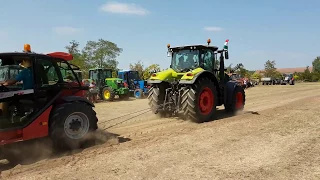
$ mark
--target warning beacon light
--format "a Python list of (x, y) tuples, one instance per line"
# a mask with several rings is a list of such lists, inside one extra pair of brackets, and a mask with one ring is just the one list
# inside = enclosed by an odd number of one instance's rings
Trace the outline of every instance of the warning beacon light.
[(167, 48), (170, 48), (170, 44), (167, 44)]
[(24, 44), (24, 52), (31, 52), (31, 48), (30, 44)]
[(207, 41), (208, 47), (211, 42), (211, 39), (208, 39)]

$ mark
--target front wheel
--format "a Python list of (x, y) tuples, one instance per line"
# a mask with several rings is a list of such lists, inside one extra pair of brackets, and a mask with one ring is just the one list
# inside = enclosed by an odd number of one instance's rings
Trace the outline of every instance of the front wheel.
[(102, 92), (102, 96), (103, 100), (108, 101), (113, 101), (115, 97), (115, 93), (113, 89), (109, 87), (104, 87), (106, 88), (103, 88)]
[(97, 120), (96, 113), (92, 107), (85, 103), (74, 102), (72, 103), (65, 103), (58, 106), (52, 111), (50, 119), (49, 132), (54, 145), (60, 149), (76, 149), (80, 148), (87, 143), (90, 138), (91, 133), (95, 131), (98, 127), (97, 124), (98, 118)]
[(231, 97), (227, 97), (230, 98), (232, 98), (227, 101), (228, 102), (230, 103), (223, 105), (225, 106), (225, 110), (229, 113), (234, 114), (238, 111), (242, 111), (244, 109), (245, 101), (245, 93), (244, 89), (239, 86), (236, 86), (233, 93)]
[(134, 90), (134, 95), (136, 99), (141, 99), (143, 97), (143, 93), (142, 89), (138, 89)]
[(193, 122), (200, 123), (210, 121), (214, 114), (215, 114), (216, 108), (216, 104), (217, 96), (216, 87), (214, 86), (214, 82), (207, 78), (202, 78), (204, 79), (199, 79), (196, 83), (191, 86), (182, 93), (181, 101), (181, 105), (184, 117), (191, 119)]

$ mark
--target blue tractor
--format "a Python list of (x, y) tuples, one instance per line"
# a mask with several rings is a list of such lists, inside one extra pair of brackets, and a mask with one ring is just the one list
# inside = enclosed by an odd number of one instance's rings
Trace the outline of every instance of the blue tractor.
[(138, 99), (140, 99), (146, 96), (150, 87), (148, 86), (147, 81), (141, 79), (139, 75), (138, 71), (128, 70), (124, 70), (122, 71), (118, 71), (118, 78), (119, 78), (123, 79), (125, 83), (128, 87), (131, 95)]

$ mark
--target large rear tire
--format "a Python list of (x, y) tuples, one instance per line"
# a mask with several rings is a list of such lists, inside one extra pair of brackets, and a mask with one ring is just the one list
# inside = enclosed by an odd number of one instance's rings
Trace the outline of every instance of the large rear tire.
[(79, 102), (73, 102), (71, 103), (65, 103), (58, 106), (52, 111), (50, 118), (49, 133), (55, 147), (66, 150), (71, 150), (80, 148), (85, 145), (92, 138), (92, 134), (98, 127), (97, 123), (98, 119), (97, 120), (96, 113), (92, 107), (85, 103)]
[(245, 101), (245, 93), (244, 89), (239, 86), (236, 86), (235, 88), (232, 96), (231, 99), (228, 100), (229, 104), (224, 104), (226, 112), (234, 115), (236, 112), (241, 111), (244, 109)]
[(216, 109), (216, 105), (217, 97), (216, 87), (214, 86), (214, 82), (207, 78), (203, 78), (198, 80), (197, 79), (196, 83), (191, 86), (183, 92), (181, 99), (181, 105), (184, 117), (185, 117), (189, 119), (194, 122), (199, 123), (210, 121), (215, 113)]
[(160, 106), (163, 104), (164, 100), (164, 91), (161, 91), (160, 86), (155, 85), (151, 87), (148, 92), (148, 97), (147, 97), (149, 102), (148, 103), (153, 113), (159, 115), (161, 117), (165, 117), (166, 115), (165, 111), (161, 111), (160, 109), (162, 108)]

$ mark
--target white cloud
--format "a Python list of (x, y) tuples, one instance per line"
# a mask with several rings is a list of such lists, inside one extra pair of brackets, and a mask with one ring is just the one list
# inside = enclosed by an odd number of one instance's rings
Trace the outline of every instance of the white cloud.
[(220, 27), (205, 27), (204, 29), (205, 31), (216, 32), (223, 31), (224, 29)]
[(126, 3), (112, 2), (108, 2), (100, 7), (100, 11), (101, 10), (105, 12), (113, 13), (124, 14), (143, 15), (141, 16), (148, 14), (149, 12), (149, 11), (138, 5), (132, 3), (130, 4)]
[(54, 27), (53, 30), (54, 33), (61, 35), (67, 35), (74, 34), (78, 33), (82, 31), (82, 29), (71, 27)]

